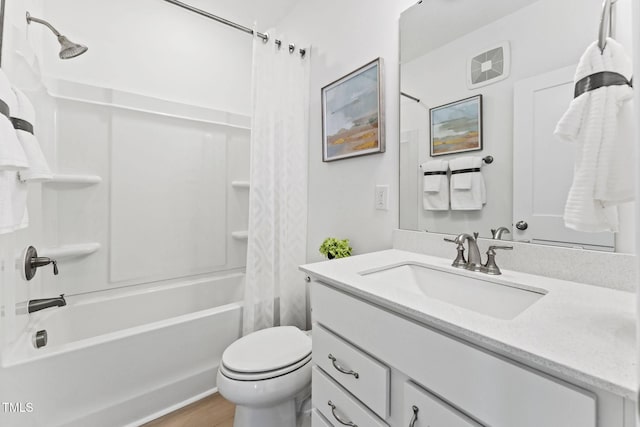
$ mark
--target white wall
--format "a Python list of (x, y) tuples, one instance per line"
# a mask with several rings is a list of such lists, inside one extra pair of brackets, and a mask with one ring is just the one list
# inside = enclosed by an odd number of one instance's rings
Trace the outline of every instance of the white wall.
[[(391, 247), (391, 231), (398, 226), (398, 140), (399, 136), (398, 113), (399, 109), (398, 92), (398, 22), (400, 13), (412, 4), (414, 0), (390, 1), (376, 1), (354, 0), (346, 2), (337, 0), (317, 1), (304, 0), (299, 2), (293, 10), (278, 26), (278, 30), (288, 34), (291, 38), (311, 45), (309, 160), (308, 259), (321, 260), (318, 248), (325, 237), (332, 236), (350, 239), (355, 253), (362, 253)], [(322, 163), (321, 88), (335, 80), (376, 58), (384, 58), (384, 81), (386, 132), (386, 153), (326, 163)], [(374, 210), (374, 189), (376, 184), (389, 184), (389, 211)]]
[[(72, 60), (62, 61), (58, 59), (58, 43), (51, 34), (45, 33), (43, 57), (46, 73), (54, 77), (153, 96), (190, 104), (248, 114), (250, 110), (251, 52), (251, 36), (221, 25), (165, 2), (156, 0), (114, 0), (110, 1), (90, 0), (86, 1), (58, 0), (45, 3), (42, 15), (72, 40), (89, 46), (88, 52)], [(216, 1), (191, 1), (195, 7), (216, 11)], [(41, 26), (30, 25), (29, 37), (48, 31)]]

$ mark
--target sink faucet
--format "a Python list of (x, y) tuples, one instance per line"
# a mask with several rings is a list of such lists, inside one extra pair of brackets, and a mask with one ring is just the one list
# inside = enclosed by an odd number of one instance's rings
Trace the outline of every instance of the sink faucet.
[(456, 237), (455, 241), (460, 244), (464, 246), (465, 241), (468, 242), (468, 260), (466, 265), (466, 269), (474, 271), (482, 271), (483, 269), (481, 257), (479, 249), (477, 243), (478, 233), (473, 233), (473, 236), (466, 233), (462, 233)]
[(39, 311), (51, 307), (61, 307), (66, 305), (66, 301), (63, 294), (61, 294), (60, 297), (41, 299), (30, 300), (28, 303), (28, 313)]
[(492, 237), (492, 239), (499, 240), (501, 240), (503, 234), (511, 234), (510, 230), (507, 227), (501, 226), (499, 228), (495, 229), (491, 229)]

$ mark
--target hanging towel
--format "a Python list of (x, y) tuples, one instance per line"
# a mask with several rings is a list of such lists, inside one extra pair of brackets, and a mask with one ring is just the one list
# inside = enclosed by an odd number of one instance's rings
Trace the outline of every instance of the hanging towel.
[[(558, 123), (554, 133), (561, 138), (575, 143), (577, 150), (573, 181), (565, 207), (564, 216), (565, 225), (569, 228), (587, 232), (618, 231), (618, 218), (617, 205), (632, 200), (634, 196), (635, 169), (634, 162), (633, 126), (632, 105), (633, 89), (627, 85), (615, 85), (602, 87), (582, 93), (574, 99)], [(592, 74), (607, 71), (618, 73), (628, 80), (632, 79), (632, 65), (622, 46), (609, 37), (604, 52), (600, 51), (597, 42), (592, 43), (581, 57), (575, 76), (575, 83)]]
[(27, 168), (29, 165), (26, 155), (19, 141), (10, 119), (11, 113), (15, 111), (17, 107), (17, 101), (8, 79), (0, 68), (0, 165), (0, 170), (18, 170)]
[(16, 171), (0, 171), (0, 234), (9, 233), (28, 226), (28, 215), (26, 209), (26, 201), (27, 195), (26, 188), (27, 184), (20, 181)]
[(39, 182), (51, 180), (53, 176), (39, 143), (34, 134), (35, 120), (35, 112), (32, 104), (26, 95), (17, 88), (13, 88), (17, 101), (17, 108), (15, 113), (12, 112), (12, 121), (19, 140), (27, 157), (29, 164), (29, 168), (19, 172), (20, 179), (24, 181)]
[(462, 157), (450, 161), (451, 177), (450, 188), (451, 210), (481, 210), (486, 202), (486, 189), (484, 179), (481, 172), (482, 161), (482, 157), (472, 156)]
[(442, 160), (433, 160), (422, 163), (420, 167), (423, 174), (423, 210), (436, 211), (449, 210), (449, 197), (447, 173), (448, 165), (448, 161)]

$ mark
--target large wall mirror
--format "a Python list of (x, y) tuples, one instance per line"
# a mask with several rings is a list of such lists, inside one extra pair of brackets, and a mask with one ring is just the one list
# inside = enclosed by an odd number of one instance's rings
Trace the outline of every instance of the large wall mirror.
[[(552, 135), (556, 125), (573, 98), (576, 65), (586, 48), (597, 38), (603, 9), (602, 0), (487, 0), (480, 3), (474, 0), (422, 0), (403, 13), (400, 20), (401, 57), (400, 214), (400, 229), (446, 233), (479, 232), (481, 237), (492, 237), (492, 229), (507, 227), (502, 238), (537, 243), (609, 251), (626, 251), (623, 233), (585, 233), (566, 229), (562, 216), (573, 175), (575, 146)], [(438, 209), (438, 199), (425, 201), (425, 187), (442, 184), (443, 192), (458, 175), (439, 174), (444, 181), (425, 181), (425, 164), (435, 160), (455, 163), (458, 169), (480, 169), (484, 182), (484, 194), (479, 194), (467, 209), (466, 201), (457, 201), (456, 208)], [(628, 54), (632, 54), (631, 17), (632, 0), (617, 0), (611, 19), (614, 38), (624, 45)], [(621, 208), (621, 231), (633, 225), (633, 205)], [(437, 163), (429, 163), (429, 176), (438, 175)], [(455, 182), (463, 188), (470, 183), (466, 179)]]

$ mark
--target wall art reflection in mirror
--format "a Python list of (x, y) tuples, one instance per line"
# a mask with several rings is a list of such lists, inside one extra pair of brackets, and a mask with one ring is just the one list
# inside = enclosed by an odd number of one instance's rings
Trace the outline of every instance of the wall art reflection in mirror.
[(482, 94), (454, 102), (430, 109), (430, 138), (431, 156), (435, 156), (481, 150), (482, 146)]
[(323, 161), (327, 162), (351, 157), (384, 152), (385, 148), (384, 138), (385, 134), (384, 129), (382, 81), (382, 58), (379, 58), (322, 88), (323, 148)]

